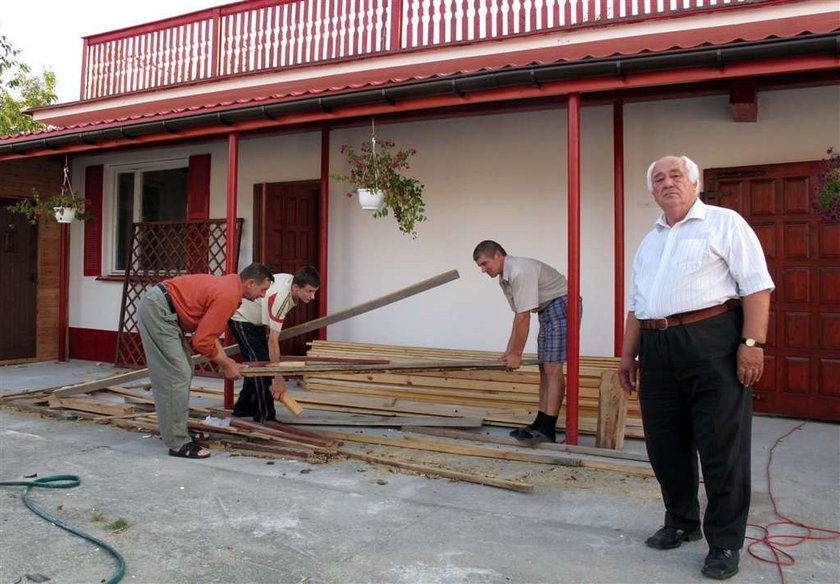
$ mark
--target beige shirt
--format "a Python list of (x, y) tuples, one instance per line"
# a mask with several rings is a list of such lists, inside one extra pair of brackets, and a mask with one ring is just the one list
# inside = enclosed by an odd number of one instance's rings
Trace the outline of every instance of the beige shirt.
[(285, 316), (296, 304), (291, 295), (291, 287), (293, 279), (293, 274), (274, 274), (274, 282), (268, 290), (265, 297), (252, 301), (243, 298), (241, 306), (231, 319), (242, 322), (249, 322), (255, 325), (265, 325), (276, 331), (281, 331)]
[(517, 313), (530, 311), (535, 312), (543, 308), (557, 298), (567, 295), (568, 291), (567, 280), (565, 276), (547, 264), (531, 258), (515, 257), (508, 255), (505, 259), (503, 272), (499, 280), (500, 285), (513, 311)]

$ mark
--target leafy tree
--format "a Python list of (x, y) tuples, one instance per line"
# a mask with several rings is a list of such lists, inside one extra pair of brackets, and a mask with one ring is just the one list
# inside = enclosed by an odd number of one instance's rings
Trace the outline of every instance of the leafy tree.
[(8, 135), (46, 128), (44, 124), (34, 121), (32, 117), (22, 111), (28, 108), (47, 105), (57, 102), (55, 91), (56, 80), (54, 72), (45, 70), (40, 75), (31, 73), (31, 68), (17, 58), (21, 50), (15, 48), (4, 35), (0, 35), (0, 136)]

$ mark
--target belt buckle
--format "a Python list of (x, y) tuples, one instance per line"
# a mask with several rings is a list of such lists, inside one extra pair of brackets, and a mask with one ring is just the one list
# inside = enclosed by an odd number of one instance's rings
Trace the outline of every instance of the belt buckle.
[(656, 327), (656, 330), (663, 331), (668, 329), (669, 327), (668, 319), (667, 317), (659, 319), (654, 319), (657, 321), (663, 321), (664, 323), (664, 327)]

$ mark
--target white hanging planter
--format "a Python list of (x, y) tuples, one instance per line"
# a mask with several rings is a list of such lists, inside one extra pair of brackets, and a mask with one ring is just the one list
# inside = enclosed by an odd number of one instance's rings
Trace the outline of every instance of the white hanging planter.
[(359, 202), (361, 209), (373, 211), (379, 211), (384, 207), (385, 201), (384, 191), (377, 189), (365, 189), (361, 188), (357, 190)]
[(54, 207), (55, 217), (56, 221), (60, 223), (70, 223), (74, 220), (76, 213), (76, 208), (72, 207)]

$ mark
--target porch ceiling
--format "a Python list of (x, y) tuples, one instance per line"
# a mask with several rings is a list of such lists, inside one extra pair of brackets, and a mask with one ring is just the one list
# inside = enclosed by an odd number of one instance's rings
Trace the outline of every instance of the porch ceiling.
[(272, 87), (281, 91), (256, 97), (251, 87), (250, 96), (166, 109), (153, 113), (133, 113), (126, 107), (120, 116), (0, 139), (0, 159), (94, 150), (211, 136), (305, 123), (328, 123), (364, 115), (380, 115), (462, 105), (563, 95), (573, 92), (591, 93), (666, 86), (777, 74), (840, 70), (840, 25), (821, 16), (760, 22), (732, 31), (718, 31), (719, 35), (710, 39), (707, 29), (692, 35), (685, 31), (627, 39), (598, 41), (576, 46), (573, 52), (564, 47), (562, 60), (557, 58), (559, 49), (542, 49), (489, 57), (459, 59), (444, 70), (438, 63), (380, 70), (374, 79), (369, 71), (331, 79), (331, 84), (305, 90), (290, 86)]

